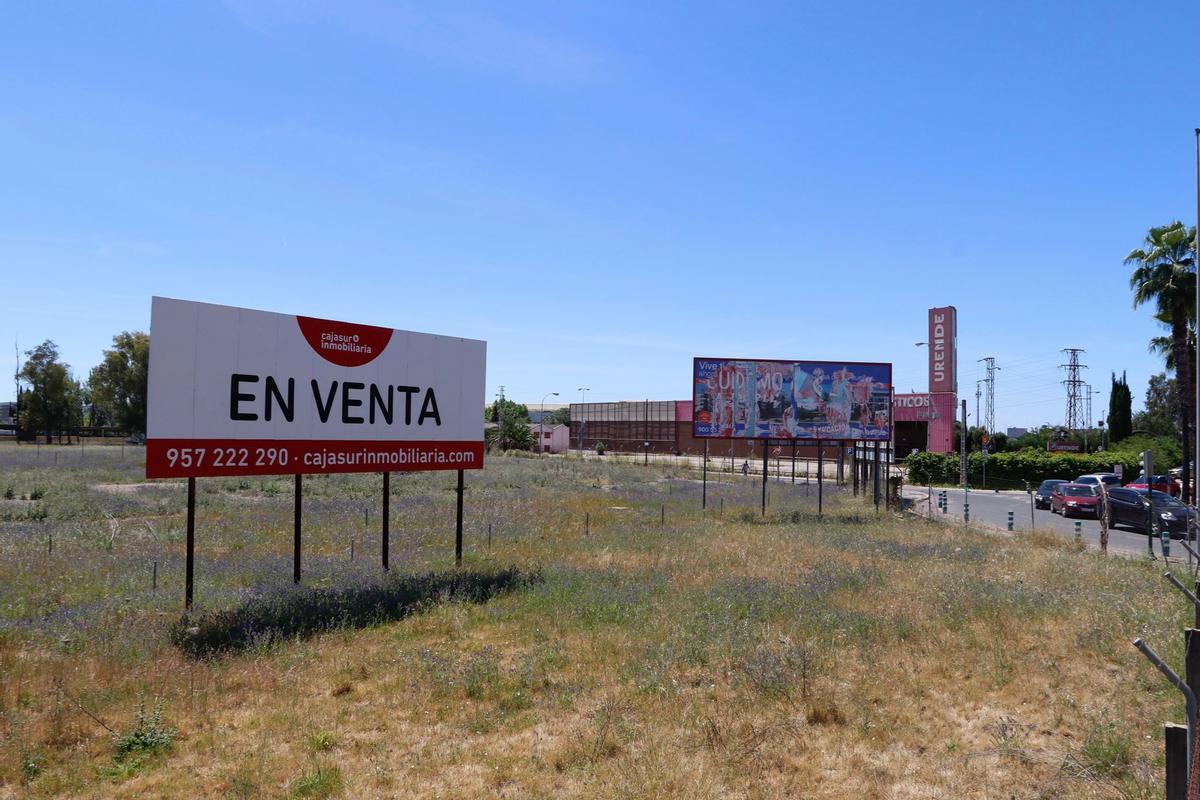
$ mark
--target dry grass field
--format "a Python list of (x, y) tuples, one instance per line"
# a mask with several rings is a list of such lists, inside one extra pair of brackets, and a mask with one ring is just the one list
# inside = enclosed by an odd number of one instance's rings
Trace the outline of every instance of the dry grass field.
[[(268, 636), (217, 657), (192, 659), (171, 643), (170, 631), (182, 614), (183, 491), (179, 483), (144, 485), (136, 451), (0, 446), (0, 745), (0, 797), (402, 798), (1155, 798), (1162, 793), (1162, 722), (1183, 718), (1180, 697), (1129, 644), (1140, 635), (1179, 666), (1189, 609), (1161, 578), (1161, 564), (1082, 553), (1055, 539), (1015, 539), (887, 515), (845, 496), (827, 500), (824, 519), (801, 488), (773, 482), (770, 513), (760, 519), (754, 481), (710, 485), (710, 514), (703, 516), (695, 476), (663, 466), (498, 457), (468, 477), (465, 576), (514, 565), (529, 579), (483, 602), (431, 598), (404, 619), (307, 637)], [(198, 614), (301, 597), (307, 591), (379, 584), (379, 475), (306, 478), (304, 590), (290, 593), (291, 483), (289, 478), (201, 480), (196, 564)], [(416, 575), (453, 568), (453, 473), (392, 476), (392, 571)]]

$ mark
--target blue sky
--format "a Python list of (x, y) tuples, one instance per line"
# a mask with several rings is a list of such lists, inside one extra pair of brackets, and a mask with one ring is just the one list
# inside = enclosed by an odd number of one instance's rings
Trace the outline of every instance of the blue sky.
[(1132, 310), (1123, 258), (1153, 224), (1195, 217), (1195, 99), (1200, 57), (1183, 32), (1200, 30), (1200, 7), (1193, 3), (528, 3), (466, 4), (236, 0), (225, 3), (11, 5), (0, 30), (0, 256), (8, 298), (0, 308), (0, 369), (11, 371), (14, 339), (25, 349), (50, 337), (83, 377), (118, 330), (147, 328), (154, 294), (486, 339), (489, 388), (533, 404), (549, 391), (594, 400), (687, 398), (692, 355), (893, 361), (898, 390), (925, 387), (925, 311), (932, 304), (958, 306), (962, 392), (972, 401), (983, 356), (996, 356), (998, 426), (1063, 421), (1062, 347), (1082, 347), (1100, 416), (1113, 370), (1127, 370), (1137, 405), (1160, 361), (1145, 349), (1157, 329), (1148, 309)]

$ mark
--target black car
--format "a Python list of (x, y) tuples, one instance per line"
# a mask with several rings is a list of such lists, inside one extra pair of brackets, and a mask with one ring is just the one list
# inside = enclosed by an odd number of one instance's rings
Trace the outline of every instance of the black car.
[(1051, 495), (1055, 487), (1070, 483), (1066, 480), (1049, 479), (1042, 482), (1034, 494), (1034, 506), (1038, 509), (1050, 509)]
[[(1145, 533), (1147, 529), (1147, 518), (1149, 514), (1149, 502), (1146, 491), (1124, 488), (1108, 489), (1107, 495), (1112, 509), (1112, 524), (1130, 527), (1138, 532)], [(1192, 515), (1191, 510), (1179, 500), (1157, 490), (1153, 495), (1153, 523), (1156, 534), (1165, 527), (1173, 538), (1184, 538), (1187, 534), (1189, 521)]]

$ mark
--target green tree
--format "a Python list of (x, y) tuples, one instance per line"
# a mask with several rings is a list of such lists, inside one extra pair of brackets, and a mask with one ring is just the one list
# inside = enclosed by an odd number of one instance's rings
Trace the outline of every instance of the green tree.
[(485, 409), (485, 418), (487, 422), (499, 423), (503, 420), (517, 420), (527, 422), (531, 420), (527, 406), (504, 398), (499, 398)]
[(1154, 304), (1158, 318), (1169, 325), (1172, 352), (1179, 388), (1178, 396), (1180, 429), (1182, 440), (1184, 501), (1189, 500), (1190, 474), (1191, 398), (1194, 392), (1192, 361), (1189, 352), (1189, 323), (1195, 316), (1196, 265), (1193, 250), (1195, 231), (1177, 220), (1168, 225), (1151, 228), (1145, 238), (1142, 248), (1131, 250), (1124, 263), (1135, 267), (1130, 279), (1134, 308), (1145, 304)]
[(79, 384), (71, 376), (69, 366), (59, 360), (58, 348), (52, 341), (46, 340), (34, 349), (26, 352), (27, 359), (19, 374), (19, 378), (28, 386), (28, 390), (22, 393), (21, 426), (31, 433), (44, 434), (49, 445), (54, 435), (76, 429), (82, 423), (82, 392)]
[[(983, 444), (982, 440), (987, 431), (983, 426), (969, 426), (967, 436), (969, 453), (982, 452)], [(1007, 433), (991, 433), (989, 437), (988, 449), (991, 454), (1003, 451), (1007, 448), (1008, 440)]]
[(485, 441), (489, 447), (502, 450), (518, 449), (527, 450), (533, 447), (533, 434), (529, 427), (530, 417), (527, 406), (501, 397), (485, 409), (485, 420), (495, 425), (485, 431)]
[(1113, 371), (1108, 414), (1109, 441), (1115, 443), (1128, 438), (1132, 433), (1132, 397), (1124, 371), (1121, 379), (1117, 379)]
[(502, 421), (494, 424), (485, 430), (485, 441), (488, 448), (503, 450), (531, 450), (534, 445), (534, 435), (529, 422), (512, 417), (505, 417)]
[(88, 389), (93, 410), (94, 424), (114, 424), (127, 431), (144, 433), (146, 429), (147, 383), (148, 379), (149, 337), (146, 333), (125, 331), (113, 337), (113, 347), (104, 351), (103, 361), (91, 370), (88, 380)]
[(570, 411), (569, 406), (564, 406), (554, 411), (548, 418), (548, 423), (556, 424), (569, 425), (571, 420)]
[(1178, 439), (1181, 431), (1179, 416), (1180, 410), (1178, 383), (1176, 378), (1168, 376), (1163, 372), (1149, 378), (1145, 399), (1144, 409), (1133, 416), (1131, 429), (1157, 436), (1167, 436)]

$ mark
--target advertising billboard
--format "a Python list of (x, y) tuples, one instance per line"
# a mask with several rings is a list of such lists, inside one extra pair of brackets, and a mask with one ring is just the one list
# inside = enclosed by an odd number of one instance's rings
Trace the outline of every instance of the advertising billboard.
[(957, 378), (956, 374), (957, 360), (956, 348), (957, 342), (957, 312), (954, 306), (928, 309), (929, 388), (930, 393), (955, 393), (957, 389)]
[(698, 438), (767, 438), (772, 439), (888, 441), (891, 435), (892, 364), (876, 363), (695, 358), (693, 366), (693, 435)]
[(482, 469), (486, 342), (481, 341), (157, 297), (152, 300), (148, 398), (146, 478), (241, 475)]

